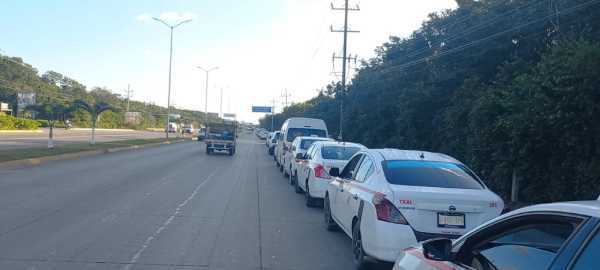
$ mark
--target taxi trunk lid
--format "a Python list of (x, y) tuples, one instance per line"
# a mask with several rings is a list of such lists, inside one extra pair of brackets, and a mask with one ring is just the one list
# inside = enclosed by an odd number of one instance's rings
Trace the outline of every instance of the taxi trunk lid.
[(486, 190), (427, 187), (411, 186), (390, 185), (392, 196), (391, 201), (400, 211), (415, 231), (425, 233), (438, 234), (461, 235), (486, 221), (499, 215), (503, 207), (494, 194)]

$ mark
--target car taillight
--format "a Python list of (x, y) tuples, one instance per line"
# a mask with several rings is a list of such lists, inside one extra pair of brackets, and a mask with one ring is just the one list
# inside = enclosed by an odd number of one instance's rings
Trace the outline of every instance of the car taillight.
[(327, 179), (329, 179), (331, 178), (329, 174), (326, 172), (325, 168), (321, 165), (317, 165), (314, 169), (314, 171), (315, 177)]
[(372, 201), (376, 209), (377, 219), (381, 221), (389, 222), (399, 224), (409, 225), (407, 221), (398, 209), (388, 200), (381, 194), (377, 194), (373, 197)]

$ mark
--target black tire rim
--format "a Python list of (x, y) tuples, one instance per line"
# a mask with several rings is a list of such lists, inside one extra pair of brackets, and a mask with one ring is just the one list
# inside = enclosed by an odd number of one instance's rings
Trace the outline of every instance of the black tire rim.
[(362, 241), (359, 226), (361, 225), (358, 223), (354, 226), (358, 226), (353, 230), (353, 237), (352, 241), (353, 247), (354, 259), (357, 264), (361, 264), (363, 260), (364, 255), (362, 245)]

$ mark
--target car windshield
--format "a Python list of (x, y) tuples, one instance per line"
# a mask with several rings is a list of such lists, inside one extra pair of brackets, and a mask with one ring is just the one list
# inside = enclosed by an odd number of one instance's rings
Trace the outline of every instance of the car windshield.
[(351, 158), (354, 154), (360, 150), (360, 148), (358, 147), (335, 146), (323, 146), (321, 150), (321, 155), (323, 159), (342, 160), (347, 160)]
[(288, 131), (287, 136), (287, 140), (288, 142), (292, 142), (296, 137), (304, 136), (325, 137), (327, 136), (326, 131), (321, 129), (301, 128), (289, 128)]
[(462, 165), (448, 162), (428, 161), (400, 160), (389, 160), (382, 162), (383, 170), (388, 182), (397, 185), (417, 186), (430, 187), (466, 189), (483, 189), (482, 185), (475, 177), (469, 169)]

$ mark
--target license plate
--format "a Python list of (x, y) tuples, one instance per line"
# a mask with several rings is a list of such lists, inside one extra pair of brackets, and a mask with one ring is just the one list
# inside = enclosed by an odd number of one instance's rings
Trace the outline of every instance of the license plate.
[(465, 215), (462, 213), (438, 213), (438, 227), (449, 228), (465, 228)]

